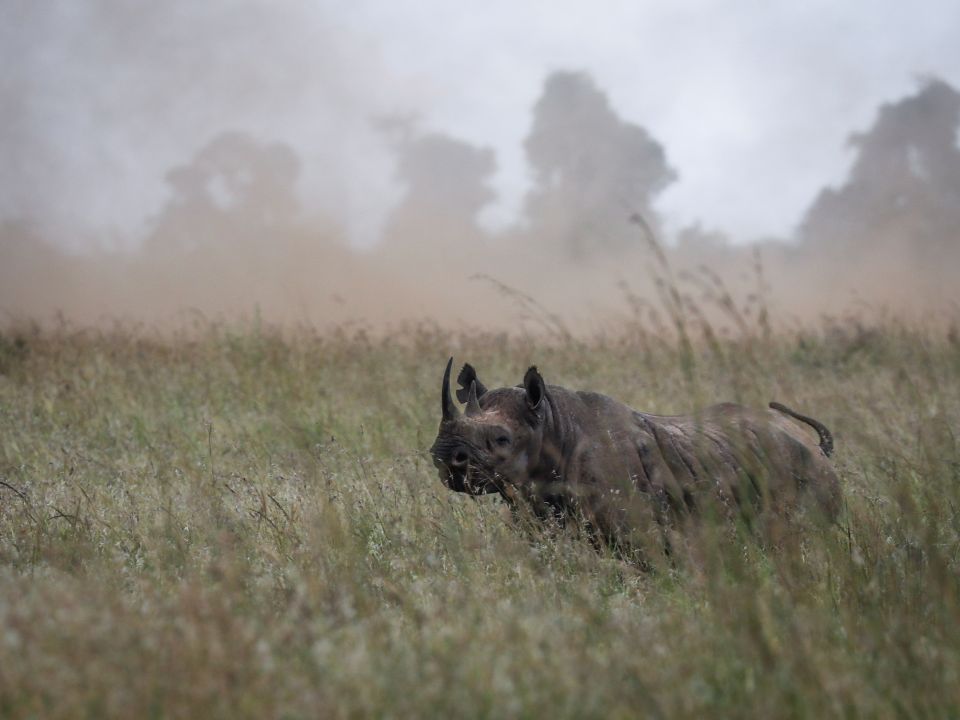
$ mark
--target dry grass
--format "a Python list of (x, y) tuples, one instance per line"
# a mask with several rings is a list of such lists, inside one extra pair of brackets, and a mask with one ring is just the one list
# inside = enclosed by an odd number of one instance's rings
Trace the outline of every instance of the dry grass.
[[(658, 717), (948, 717), (960, 715), (960, 448), (960, 349), (953, 335), (885, 322), (828, 324), (813, 330), (778, 332), (748, 324), (726, 337), (692, 318), (666, 341), (663, 332), (639, 326), (616, 338), (573, 339), (455, 335), (421, 327), (379, 338), (209, 326), (178, 337), (158, 338), (139, 330), (6, 332), (0, 343), (0, 714), (7, 717)], [(600, 390), (649, 412), (682, 412), (719, 398), (761, 405), (775, 398), (819, 417), (834, 430), (847, 507), (838, 527), (813, 531), (773, 551), (748, 540), (703, 545), (696, 559), (645, 572), (596, 552), (576, 536), (523, 533), (506, 521), (496, 499), (474, 500), (444, 491), (425, 453), (436, 430), (440, 371), (448, 354), (475, 363), (489, 385), (514, 384), (534, 361), (551, 383)]]

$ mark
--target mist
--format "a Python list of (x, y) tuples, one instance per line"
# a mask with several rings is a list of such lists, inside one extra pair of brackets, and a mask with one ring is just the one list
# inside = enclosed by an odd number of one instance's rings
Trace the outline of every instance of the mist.
[[(167, 328), (195, 319), (256, 317), (282, 324), (383, 329), (426, 320), (448, 327), (517, 331), (616, 331), (626, 318), (661, 323), (675, 285), (689, 310), (757, 318), (763, 313), (788, 323), (864, 310), (928, 316), (955, 311), (960, 260), (960, 153), (957, 142), (960, 96), (947, 77), (957, 65), (945, 64), (942, 76), (912, 76), (899, 96), (878, 102), (835, 148), (848, 165), (839, 178), (824, 177), (795, 217), (781, 217), (782, 232), (759, 239), (713, 224), (694, 201), (681, 213), (669, 199), (684, 182), (684, 138), (666, 139), (656, 126), (662, 111), (650, 108), (651, 122), (627, 113), (589, 66), (546, 69), (529, 91), (519, 137), (511, 138), (493, 118), (488, 139), (478, 121), (442, 127), (435, 86), (407, 70), (398, 70), (363, 17), (302, 5), (167, 4), (147, 10), (133, 3), (34, 4), (13, 2), (3, 11), (1, 99), (9, 110), (0, 137), (8, 162), (0, 171), (0, 308), (7, 322), (64, 318), (83, 325), (129, 320)], [(786, 191), (771, 184), (753, 200), (760, 216)], [(742, 191), (756, 180), (731, 165), (728, 184)], [(469, 88), (470, 69), (454, 65), (447, 73)], [(722, 124), (726, 116), (705, 114), (701, 122)], [(669, 65), (653, 74), (670, 77)]]

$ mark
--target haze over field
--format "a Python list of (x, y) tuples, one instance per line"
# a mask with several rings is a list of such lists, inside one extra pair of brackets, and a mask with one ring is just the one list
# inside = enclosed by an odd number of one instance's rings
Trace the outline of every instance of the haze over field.
[[(960, 718), (960, 5), (954, 0), (743, 3), (730, 0), (487, 2), (475, 13), (465, 3), (303, 0), (42, 0), (0, 0), (0, 717), (13, 718), (395, 717)], [(835, 472), (843, 502), (824, 519), (810, 500)], [(441, 389), (450, 355), (451, 382), (468, 393), (458, 422)], [(768, 442), (785, 423), (820, 444)], [(478, 497), (451, 491), (479, 478), (498, 491)]]
[[(669, 9), (612, 3), (603, 14), (574, 1), (561, 8), (516, 10), (495, 2), (483, 15), (465, 19), (431, 2), (397, 11), (362, 2), (351, 6), (168, 3), (147, 10), (133, 3), (11, 3), (2, 10), (0, 96), (9, 110), (0, 137), (6, 161), (0, 171), (0, 308), (11, 318), (64, 316), (82, 323), (120, 317), (167, 322), (195, 309), (208, 316), (258, 313), (270, 320), (328, 326), (351, 322), (375, 326), (422, 318), (494, 328), (547, 323), (554, 312), (571, 328), (609, 326), (658, 297), (657, 280), (673, 273), (686, 293), (717, 300), (719, 281), (755, 312), (766, 303), (780, 320), (840, 313), (855, 304), (904, 312), (949, 310), (957, 300), (960, 214), (960, 57), (951, 41), (960, 32), (960, 11), (947, 2), (912, 10), (854, 4), (796, 9), (782, 3), (748, 14), (733, 3), (673, 3)], [(669, 248), (668, 269), (654, 245)]]

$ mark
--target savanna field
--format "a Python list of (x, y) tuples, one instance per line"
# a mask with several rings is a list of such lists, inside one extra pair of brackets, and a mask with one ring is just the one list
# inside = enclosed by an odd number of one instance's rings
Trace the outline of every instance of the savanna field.
[[(519, 336), (445, 332), (425, 324), (391, 332), (280, 330), (256, 323), (199, 324), (176, 334), (120, 325), (110, 330), (7, 328), (0, 337), (0, 716), (21, 718), (604, 717), (959, 717), (960, 694), (960, 339), (948, 320), (920, 327), (866, 312), (858, 319), (824, 320), (780, 331), (746, 321), (725, 333), (700, 325), (668, 330), (627, 325), (621, 332), (582, 339), (558, 331)], [(517, 525), (495, 497), (472, 498), (445, 490), (427, 453), (440, 419), (440, 376), (448, 355), (474, 364), (490, 386), (515, 385), (533, 363), (550, 383), (603, 392), (644, 411), (673, 415), (724, 399), (762, 406), (773, 398), (822, 420), (834, 433), (845, 508), (834, 526), (802, 525), (774, 544), (737, 527), (704, 525), (685, 550), (641, 566), (569, 533)]]

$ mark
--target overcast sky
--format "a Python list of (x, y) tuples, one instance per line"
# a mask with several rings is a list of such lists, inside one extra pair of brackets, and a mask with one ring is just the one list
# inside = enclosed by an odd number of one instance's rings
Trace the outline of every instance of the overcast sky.
[(163, 175), (223, 130), (236, 129), (290, 144), (302, 159), (304, 204), (338, 215), (362, 245), (371, 243), (380, 220), (395, 198), (388, 147), (369, 120), (388, 115), (415, 116), (423, 129), (441, 131), (496, 150), (499, 167), (495, 185), (501, 199), (486, 218), (493, 225), (511, 222), (529, 182), (521, 148), (545, 75), (559, 68), (589, 72), (623, 118), (642, 125), (663, 144), (679, 179), (657, 203), (672, 229), (697, 221), (742, 240), (789, 235), (821, 186), (842, 182), (850, 161), (846, 137), (870, 126), (879, 105), (914, 92), (919, 76), (936, 75), (960, 88), (960, 3), (949, 0), (908, 3), (883, 1), (733, 2), (719, 0), (655, 2), (392, 2), (283, 2), (83, 0), (0, 0), (0, 154), (0, 217), (31, 216), (63, 242), (77, 246), (111, 232), (125, 238), (141, 232), (166, 199)]

